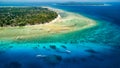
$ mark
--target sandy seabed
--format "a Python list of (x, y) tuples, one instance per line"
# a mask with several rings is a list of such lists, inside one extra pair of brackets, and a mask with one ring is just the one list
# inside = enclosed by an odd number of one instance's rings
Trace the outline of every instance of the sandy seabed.
[[(55, 11), (59, 14), (57, 18), (54, 20), (48, 23), (44, 24), (28, 25), (23, 27), (4, 27), (0, 28), (0, 68), (120, 68), (120, 64), (119, 66), (120, 60), (120, 46), (119, 48), (120, 33), (119, 29), (114, 25), (101, 20), (99, 21), (92, 19), (86, 17), (79, 14), (74, 13), (65, 11), (58, 9), (53, 8), (49, 8), (50, 10), (54, 10)], [(10, 41), (14, 41), (12, 42), (2, 42), (7, 40)], [(21, 41), (22, 39), (23, 41), (19, 43), (18, 41)], [(27, 39), (27, 44), (26, 42), (24, 43)], [(43, 43), (40, 42), (45, 42)], [(60, 42), (65, 42), (63, 43)], [(110, 46), (115, 46), (113, 47)]]
[(24, 39), (36, 37), (41, 37), (42, 35), (42, 37), (46, 36), (50, 35), (48, 36), (55, 34), (53, 35), (58, 34), (62, 34), (75, 31), (77, 30), (81, 30), (96, 26), (97, 25), (96, 21), (93, 20), (78, 14), (73, 13), (65, 11), (58, 9), (47, 7), (48, 8), (51, 10), (56, 11), (58, 13), (58, 17), (52, 21), (48, 23), (44, 24), (29, 25), (21, 27), (0, 27), (0, 39), (3, 40), (9, 40)]

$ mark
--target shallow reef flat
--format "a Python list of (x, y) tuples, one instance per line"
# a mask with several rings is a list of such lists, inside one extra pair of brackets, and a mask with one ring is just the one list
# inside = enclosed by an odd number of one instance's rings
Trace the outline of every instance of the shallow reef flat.
[(46, 24), (34, 25), (30, 25), (23, 27), (4, 27), (0, 28), (0, 68), (120, 68), (120, 64), (119, 66), (120, 60), (120, 33), (120, 27), (112, 23), (101, 20), (97, 20), (79, 15), (79, 14), (69, 12), (57, 9), (54, 9), (60, 16), (55, 20), (51, 22)]
[(97, 25), (96, 21), (93, 20), (86, 17), (82, 16), (78, 14), (73, 13), (65, 11), (59, 9), (55, 9), (51, 8), (51, 10), (53, 10), (57, 12), (58, 13), (58, 17), (54, 20), (48, 23), (44, 24), (29, 25), (21, 27), (0, 27), (0, 40), (16, 40), (14, 41), (28, 40), (28, 42), (30, 38), (32, 40), (36, 39), (40, 40), (38, 39), (45, 40), (41, 38), (45, 38), (48, 37), (48, 40), (50, 36), (53, 37), (58, 36), (60, 37), (58, 38), (62, 38), (59, 35), (63, 34), (64, 36), (64, 34), (80, 30), (82, 30), (93, 27)]

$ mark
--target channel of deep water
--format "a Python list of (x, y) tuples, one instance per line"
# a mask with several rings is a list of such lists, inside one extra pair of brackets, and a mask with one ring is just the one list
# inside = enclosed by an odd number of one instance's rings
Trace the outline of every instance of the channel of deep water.
[[(55, 9), (57, 10), (61, 17), (56, 23), (51, 23), (40, 25), (29, 26), (21, 27), (16, 27), (0, 28), (0, 68), (81, 68), (79, 67), (86, 68), (120, 68), (119, 62), (120, 64), (120, 41), (119, 43), (120, 37), (120, 30), (119, 32), (120, 27), (114, 23), (109, 21), (99, 19), (85, 16), (82, 16), (85, 14), (78, 14), (78, 13), (82, 11), (76, 9), (76, 13), (71, 10), (70, 6), (66, 8), (63, 6), (56, 6), (56, 8), (54, 4), (53, 9), (57, 8)], [(66, 9), (70, 11), (63, 10)]]

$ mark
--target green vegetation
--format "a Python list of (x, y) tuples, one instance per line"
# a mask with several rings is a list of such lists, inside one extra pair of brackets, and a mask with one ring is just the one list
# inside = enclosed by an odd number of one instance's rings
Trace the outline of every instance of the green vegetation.
[(49, 22), (56, 18), (57, 17), (57, 13), (53, 11), (46, 9), (48, 8), (34, 7), (0, 7), (0, 25), (1, 27), (6, 26), (24, 26), (28, 24), (30, 25), (39, 24), (43, 24), (47, 22)]

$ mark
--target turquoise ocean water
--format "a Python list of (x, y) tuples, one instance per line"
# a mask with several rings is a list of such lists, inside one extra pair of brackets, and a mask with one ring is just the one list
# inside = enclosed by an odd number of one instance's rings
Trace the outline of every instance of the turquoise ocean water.
[(3, 6), (48, 6), (52, 7), (57, 8), (71, 12), (78, 13), (88, 17), (97, 21), (100, 25), (97, 26), (92, 28), (81, 31), (77, 31), (69, 33), (58, 35), (48, 37), (42, 38), (44, 39), (37, 38), (25, 41), (20, 42), (18, 41), (9, 41), (1, 40), (0, 43), (0, 68), (120, 68), (120, 64), (119, 66), (120, 60), (120, 30), (119, 32), (120, 28), (119, 23), (120, 23), (119, 14), (119, 3), (116, 4), (110, 3), (112, 6), (67, 6), (53, 5), (54, 3), (29, 3), (25, 4), (15, 3), (1, 3), (0, 5)]

